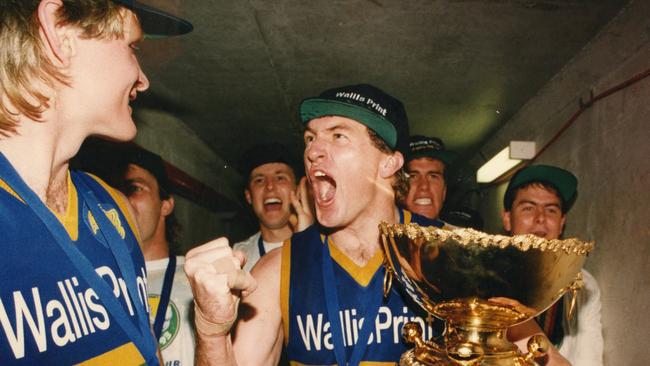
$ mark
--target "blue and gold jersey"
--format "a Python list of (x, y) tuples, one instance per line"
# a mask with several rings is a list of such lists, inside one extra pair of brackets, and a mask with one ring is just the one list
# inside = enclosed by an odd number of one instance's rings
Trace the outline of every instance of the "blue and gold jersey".
[[(105, 307), (95, 291), (90, 287), (59, 247), (50, 232), (32, 210), (5, 182), (0, 180), (0, 244), (2, 255), (0, 259), (0, 365), (70, 365), (74, 364), (93, 365), (140, 365), (145, 362), (140, 353)], [(136, 307), (144, 307), (148, 312), (146, 298), (146, 274), (143, 256), (139, 248), (133, 219), (129, 214), (124, 198), (98, 178), (85, 174), (72, 172), (68, 177), (68, 205), (65, 215), (56, 215), (74, 244), (90, 262), (98, 275), (108, 283), (118, 301), (124, 308), (136, 327), (138, 326)], [(135, 269), (139, 298), (133, 300), (129, 295), (125, 281), (98, 223), (77, 191), (78, 180), (83, 180), (99, 200), (100, 206), (127, 246)]]
[[(332, 365), (336, 363), (323, 283), (322, 258), (322, 248), (325, 238), (319, 231), (317, 226), (313, 225), (304, 231), (294, 234), (282, 248), (281, 303), (286, 352), (291, 365)], [(382, 251), (378, 250), (374, 257), (363, 267), (358, 266), (333, 244), (331, 238), (328, 243), (333, 262), (340, 312), (338, 321), (341, 325), (346, 353), (348, 360), (359, 335), (360, 325), (365, 321), (363, 312), (372, 296), (370, 283), (374, 281), (383, 281), (384, 272)], [(432, 324), (427, 318), (426, 313), (402, 294), (398, 286), (393, 286), (390, 295), (383, 300), (376, 318), (374, 331), (370, 335), (369, 343), (361, 365), (394, 365), (408, 348), (401, 337), (401, 329), (406, 322), (417, 321), (423, 326), (425, 339), (440, 335), (440, 324)], [(404, 210), (401, 215), (404, 223), (415, 222), (425, 226), (442, 226), (441, 222), (427, 219)]]

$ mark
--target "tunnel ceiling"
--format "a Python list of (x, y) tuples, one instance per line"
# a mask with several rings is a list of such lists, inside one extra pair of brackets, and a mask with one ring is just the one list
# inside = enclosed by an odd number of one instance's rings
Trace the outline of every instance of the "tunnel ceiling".
[(373, 83), (404, 101), (411, 124), (411, 132), (441, 137), (449, 148), (467, 156), (472, 153), (531, 98), (625, 6), (626, 0), (533, 1), (529, 0), (331, 0), (323, 1), (285, 0), (147, 0), (146, 2), (183, 16), (193, 22), (196, 31), (186, 36), (144, 42), (141, 51), (141, 62), (151, 81), (152, 88), (136, 102), (136, 107), (149, 107), (168, 111), (182, 119), (218, 154), (232, 165), (244, 150), (255, 143), (277, 141), (287, 144), (298, 154), (302, 151), (302, 129), (296, 113), (300, 101), (330, 87), (356, 83)]

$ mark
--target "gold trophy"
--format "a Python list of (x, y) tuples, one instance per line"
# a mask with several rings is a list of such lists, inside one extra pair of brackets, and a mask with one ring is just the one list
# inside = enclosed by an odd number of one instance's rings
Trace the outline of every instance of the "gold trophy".
[(446, 230), (414, 224), (388, 224), (383, 221), (380, 225), (387, 277), (384, 283), (384, 292), (389, 291), (393, 277), (397, 278), (406, 293), (427, 312), (445, 321), (445, 332), (439, 339), (424, 341), (421, 336), (422, 331), (418, 323), (407, 323), (402, 330), (407, 341), (415, 344), (415, 348), (404, 353), (399, 361), (401, 366), (436, 366), (441, 365), (482, 366), (522, 366), (535, 365), (534, 358), (543, 356), (548, 348), (548, 340), (542, 335), (532, 337), (528, 343), (528, 353), (524, 355), (506, 337), (507, 328), (528, 320), (544, 311), (566, 293), (570, 293), (569, 315), (574, 312), (577, 292), (582, 285), (581, 269), (588, 253), (593, 249), (593, 243), (576, 240), (548, 240), (531, 235), (508, 236), (490, 235), (471, 229)]

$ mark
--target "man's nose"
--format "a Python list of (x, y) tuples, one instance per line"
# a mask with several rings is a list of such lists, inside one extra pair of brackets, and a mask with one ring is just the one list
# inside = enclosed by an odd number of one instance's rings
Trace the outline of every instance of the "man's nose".
[(150, 85), (149, 79), (148, 78), (142, 69), (140, 67), (139, 72), (139, 74), (138, 79), (136, 83), (136, 89), (138, 92), (142, 92), (148, 89)]
[(322, 140), (318, 138), (314, 138), (314, 140), (309, 143), (309, 145), (305, 151), (305, 155), (308, 161), (312, 163), (317, 162), (321, 160), (325, 157), (325, 145)]
[(416, 181), (417, 189), (420, 191), (426, 191), (430, 188), (429, 187), (427, 180), (422, 178), (423, 177), (415, 177)]

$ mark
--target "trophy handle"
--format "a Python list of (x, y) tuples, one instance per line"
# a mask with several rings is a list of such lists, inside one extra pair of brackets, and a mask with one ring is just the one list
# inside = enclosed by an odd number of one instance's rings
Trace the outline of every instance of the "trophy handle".
[(548, 351), (549, 347), (549, 343), (548, 339), (545, 335), (541, 334), (536, 334), (529, 339), (527, 343), (527, 347), (529, 352), (524, 356), (524, 360), (528, 363), (532, 363), (535, 358), (543, 357)]
[(570, 291), (571, 296), (568, 311), (568, 315), (567, 313), (568, 320), (571, 320), (575, 314), (577, 306), (578, 292), (584, 285), (582, 274), (583, 273), (579, 272), (576, 277), (573, 283), (569, 286), (568, 291)]
[(404, 354), (400, 360), (400, 366), (446, 366), (450, 365), (446, 361), (446, 350), (432, 340), (426, 343), (422, 338), (422, 329), (419, 323), (415, 322), (409, 322), (404, 325), (402, 329), (402, 333), (405, 340), (409, 343), (415, 343), (415, 348)]
[(385, 262), (384, 265), (385, 271), (383, 281), (383, 294), (384, 298), (387, 298), (390, 293), (390, 291), (392, 287), (393, 279), (393, 275), (392, 270)]

